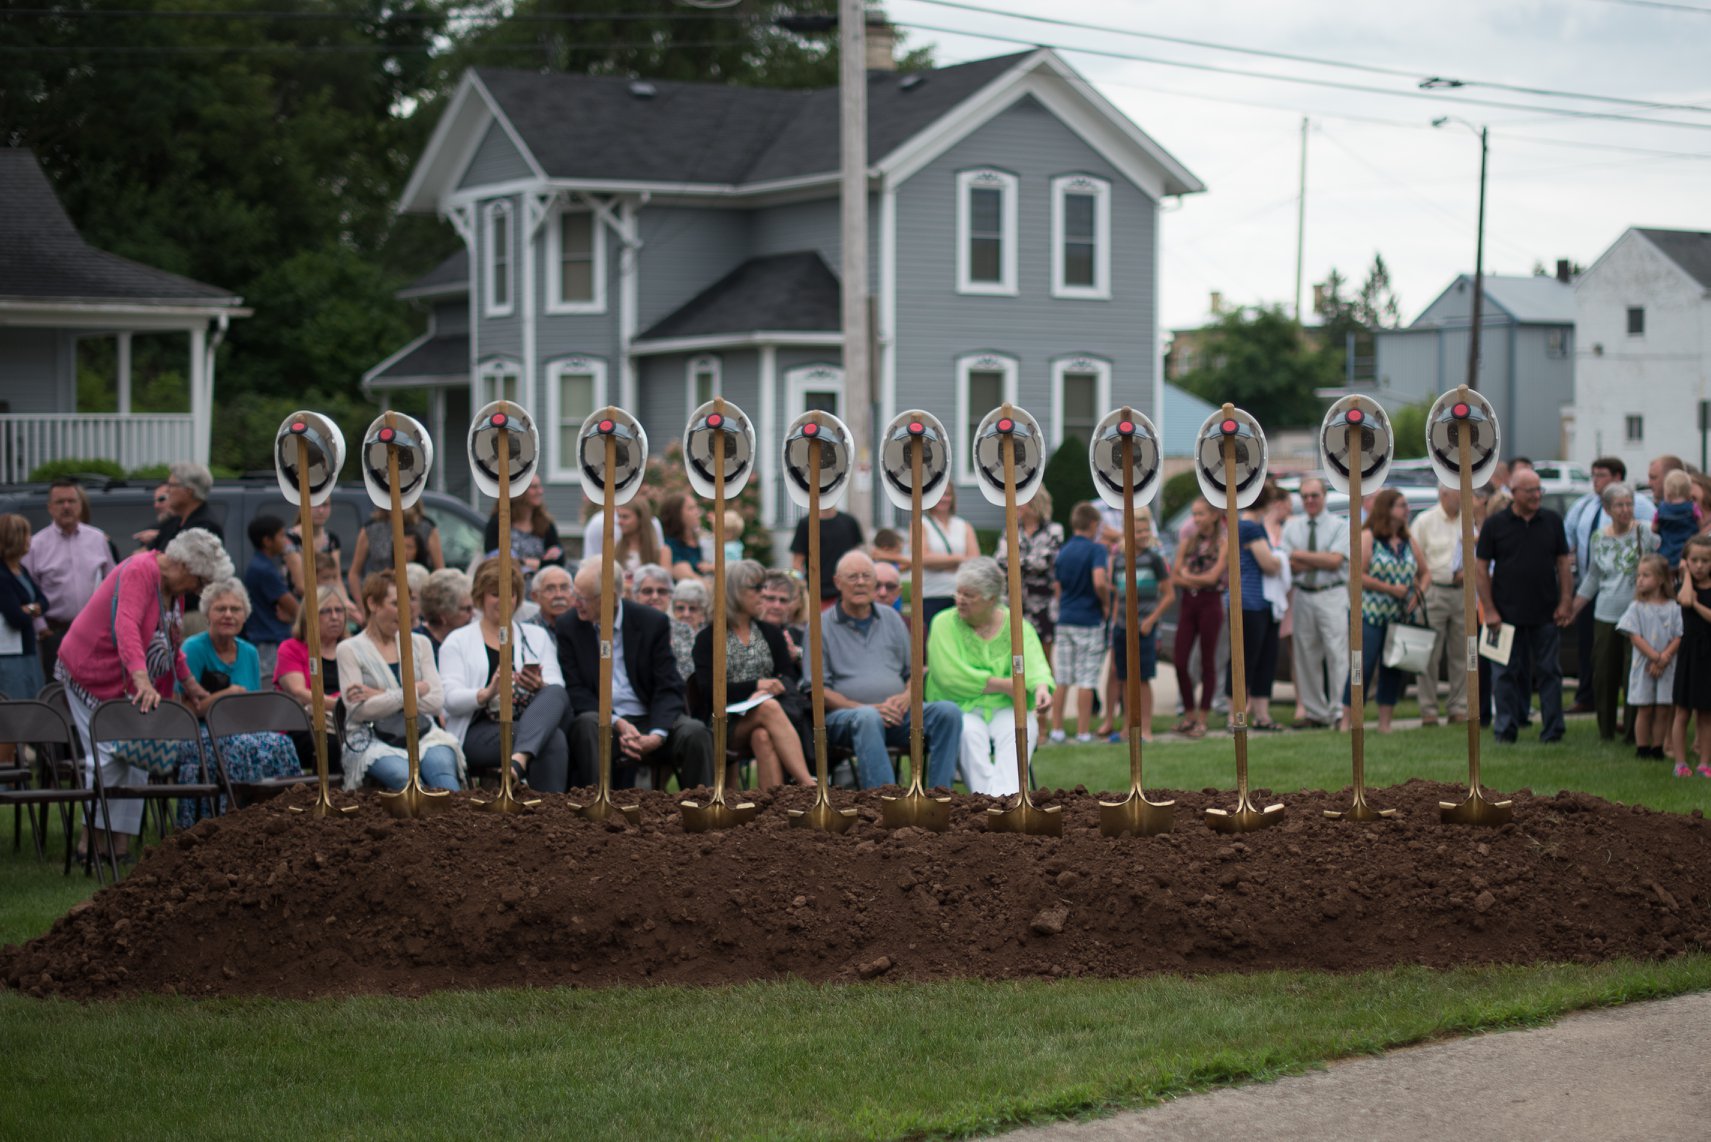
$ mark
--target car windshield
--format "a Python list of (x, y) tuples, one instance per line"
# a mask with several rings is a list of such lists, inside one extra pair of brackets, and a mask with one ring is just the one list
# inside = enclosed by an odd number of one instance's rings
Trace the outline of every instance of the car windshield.
[(458, 515), (447, 511), (438, 513), (434, 518), (439, 530), (443, 558), (446, 566), (462, 570), (470, 567), (484, 553), (481, 531), (467, 520)]

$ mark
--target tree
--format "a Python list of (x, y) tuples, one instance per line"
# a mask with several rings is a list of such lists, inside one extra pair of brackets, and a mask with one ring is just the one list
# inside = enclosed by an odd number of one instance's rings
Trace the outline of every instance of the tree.
[(1229, 401), (1251, 413), (1262, 425), (1291, 427), (1316, 424), (1322, 415), (1323, 402), (1313, 390), (1339, 383), (1337, 356), (1305, 337), (1294, 319), (1275, 307), (1238, 309), (1226, 314), (1210, 329), (1196, 367), (1181, 379), (1182, 387), (1214, 403)]
[(1043, 485), (1053, 500), (1053, 514), (1059, 522), (1067, 520), (1074, 505), (1085, 500), (1100, 503), (1088, 460), (1088, 446), (1074, 434), (1065, 436), (1058, 448), (1049, 459), (1043, 477)]

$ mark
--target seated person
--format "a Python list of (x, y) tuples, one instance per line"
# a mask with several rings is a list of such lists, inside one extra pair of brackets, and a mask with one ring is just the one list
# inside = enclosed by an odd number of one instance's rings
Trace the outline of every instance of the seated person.
[[(191, 707), (203, 717), (214, 702), (226, 694), (263, 691), (259, 656), (255, 646), (238, 636), (250, 614), (250, 599), (242, 581), (232, 577), (214, 580), (202, 591), (200, 606), (208, 621), (207, 630), (186, 640), (183, 649), (188, 668), (207, 693)], [(269, 778), (295, 775), (303, 772), (297, 750), (288, 735), (269, 732), (233, 734), (222, 739), (220, 745), (228, 780), (235, 784), (251, 783)], [(200, 780), (200, 764), (195, 747), (187, 741), (179, 745), (178, 782), (192, 783)], [(209, 810), (205, 801), (199, 810), (193, 798), (178, 801), (178, 826), (188, 827)], [(205, 727), (201, 730), (203, 751), (213, 763), (212, 744)]]
[[(318, 597), (322, 681), (325, 699), (324, 708), (329, 732), (327, 742), (329, 772), (338, 772), (341, 765), (341, 742), (332, 731), (334, 710), (339, 699), (339, 687), (336, 654), (337, 645), (347, 636), (348, 609), (341, 593), (335, 591)], [(301, 704), (309, 718), (314, 718), (309, 668), (310, 652), (306, 639), (309, 611), (302, 607), (294, 621), (291, 638), (281, 644), (273, 682), (274, 688)], [(291, 735), (304, 771), (314, 771), (316, 764), (312, 733), (299, 732)]]
[(557, 620), (571, 609), (572, 589), (572, 574), (560, 565), (547, 565), (535, 574), (531, 586), (531, 596), (538, 609), (535, 615), (526, 620), (545, 629), (556, 637)]
[[(568, 787), (569, 755), (563, 726), (568, 717), (569, 705), (553, 641), (541, 627), (512, 620), (510, 639), (502, 640), (500, 605), (501, 566), (498, 558), (489, 558), (477, 568), (471, 589), (479, 619), (450, 633), (440, 650), (439, 664), (444, 690), (448, 732), (460, 740), (469, 769), (494, 770), (501, 764), (500, 677), (500, 648), (508, 641), (513, 653), (513, 748), (509, 760), (514, 776), (539, 791), (561, 793)], [(524, 583), (516, 564), (511, 565), (513, 600), (521, 600)]]
[[(874, 561), (857, 549), (840, 559), (834, 577), (840, 600), (830, 609), (822, 630), (827, 739), (830, 743), (854, 749), (859, 783), (864, 790), (896, 781), (887, 746), (908, 746), (910, 738), (910, 639), (901, 615), (889, 607), (875, 605), (876, 578)], [(927, 787), (952, 786), (959, 758), (963, 716), (960, 708), (951, 700), (924, 704), (923, 715), (927, 754)]]
[[(970, 792), (999, 796), (1019, 792), (1013, 713), (1014, 679), (1012, 673), (1010, 613), (1000, 602), (1006, 587), (1004, 575), (991, 557), (977, 557), (963, 563), (955, 575), (954, 608), (941, 611), (932, 621), (928, 638), (928, 672), (925, 696), (929, 701), (950, 700), (964, 711), (960, 753), (963, 776)], [(1023, 621), (1024, 666), (1029, 687), (1028, 700), (1036, 710), (1049, 709), (1054, 683), (1037, 633), (1018, 616), (1015, 621)], [(1026, 718), (1026, 741), (1030, 758), (1038, 743), (1037, 718)]]
[(699, 578), (679, 580), (673, 590), (671, 605), (671, 646), (681, 675), (686, 679), (693, 676), (693, 649), (695, 637), (708, 620), (709, 591), (705, 582)]
[(658, 564), (649, 563), (638, 567), (631, 578), (630, 597), (636, 602), (664, 613), (669, 613), (674, 581), (670, 571)]
[(761, 586), (760, 608), (755, 617), (784, 631), (791, 659), (800, 667), (806, 640), (806, 590), (805, 581), (783, 570), (769, 570)]
[(427, 636), (436, 654), (453, 631), (469, 623), (474, 611), (469, 577), (462, 571), (452, 568), (445, 568), (431, 573), (418, 594), (421, 605), (418, 615), (421, 620), (416, 632)]
[[(670, 649), (670, 620), (664, 614), (632, 601), (620, 600), (614, 610), (615, 634), (612, 647), (613, 785), (632, 788), (637, 765), (660, 763), (675, 771), (681, 790), (710, 783), (712, 776), (712, 742), (705, 724), (685, 714), (684, 683)], [(601, 570), (598, 561), (586, 560), (573, 580), (572, 609), (560, 617), (557, 628), (559, 662), (575, 715), (569, 734), (574, 786), (592, 785), (596, 778), (600, 743), (598, 718)]]
[(361, 582), (367, 624), (359, 634), (341, 641), (336, 652), (341, 698), (347, 711), (343, 756), (344, 788), (358, 790), (366, 777), (392, 792), (402, 789), (408, 780), (408, 756), (401, 675), (401, 644), (409, 646), (417, 690), (419, 771), (423, 787), (453, 791), (461, 787), (465, 763), (458, 740), (434, 723), (445, 702), (432, 648), (426, 635), (410, 634), (406, 644), (400, 637), (395, 577), (391, 572), (374, 572)]

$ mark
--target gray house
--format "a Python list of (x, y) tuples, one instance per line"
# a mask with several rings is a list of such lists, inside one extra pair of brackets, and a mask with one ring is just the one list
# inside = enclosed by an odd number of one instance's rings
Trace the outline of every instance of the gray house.
[[(1504, 453), (1541, 459), (1565, 457), (1564, 416), (1573, 414), (1575, 291), (1563, 264), (1557, 276), (1485, 276), (1478, 387), (1492, 403), (1502, 427)], [(1361, 388), (1392, 408), (1429, 401), (1466, 380), (1472, 315), (1472, 275), (1460, 275), (1406, 328), (1376, 333), (1376, 389)]]
[[(775, 460), (782, 429), (806, 408), (842, 410), (837, 92), (773, 90), (482, 69), (465, 74), (403, 192), (401, 210), (445, 217), (465, 243), (462, 251), (403, 292), (430, 307), (429, 329), (364, 375), (367, 389), (431, 388), (437, 438), (460, 439), (471, 409), (504, 393), (532, 408), (542, 429), (550, 508), (572, 516), (581, 505), (572, 444), (583, 418), (600, 403), (617, 403), (638, 415), (658, 451), (679, 437), (690, 409), (717, 391), (749, 411), (763, 443), (758, 474), (767, 522), (781, 528), (794, 520)], [(1040, 50), (913, 74), (870, 70), (868, 82), (876, 394), (882, 422), (910, 404), (934, 410), (954, 433), (960, 454), (979, 417), (1007, 398), (1035, 412), (1052, 441), (1086, 430), (1119, 400), (1152, 409), (1157, 396), (1158, 209), (1162, 198), (1203, 190), (1199, 181), (1050, 51)], [(980, 523), (994, 516), (974, 490), (965, 455), (961, 507)], [(444, 447), (443, 487), (466, 490), (457, 448)]]
[[(78, 233), (32, 152), (19, 148), (0, 148), (0, 484), (23, 481), (37, 465), (60, 459), (110, 459), (130, 468), (190, 459), (207, 464), (212, 420), (215, 351), (232, 318), (250, 314), (232, 293), (93, 248)], [(139, 414), (131, 408), (131, 353), (133, 336), (163, 334), (186, 338), (188, 391), (185, 412)], [(78, 408), (78, 342), (97, 338), (115, 340), (117, 410), (94, 412)]]

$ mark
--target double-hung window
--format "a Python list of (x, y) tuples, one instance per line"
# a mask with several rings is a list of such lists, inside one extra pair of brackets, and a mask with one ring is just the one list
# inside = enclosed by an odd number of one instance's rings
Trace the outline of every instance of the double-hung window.
[(485, 255), (483, 279), (484, 315), (490, 317), (509, 316), (514, 310), (513, 287), (513, 265), (515, 258), (515, 218), (511, 203), (505, 199), (486, 205), (484, 212), (483, 250)]
[(717, 355), (704, 354), (692, 358), (687, 364), (688, 409), (690, 413), (711, 400), (720, 391), (721, 379), (721, 360)]
[(984, 168), (960, 172), (957, 176), (957, 291), (967, 294), (1012, 295), (1017, 294), (1017, 253), (1018, 181), (1014, 175), (994, 169)]
[(957, 360), (957, 421), (950, 430), (961, 443), (955, 450), (957, 458), (957, 480), (961, 483), (974, 483), (976, 479), (972, 458), (972, 443), (981, 420), (992, 410), (1007, 401), (1013, 403), (1017, 400), (1018, 365), (1015, 358), (996, 353), (980, 353), (963, 356)]
[(547, 312), (552, 313), (599, 313), (605, 311), (605, 258), (604, 237), (598, 216), (592, 210), (576, 207), (562, 207), (553, 213), (548, 229), (547, 284)]
[(1104, 180), (1085, 175), (1068, 175), (1052, 179), (1052, 286), (1054, 297), (1104, 299), (1110, 298), (1110, 184)]
[(578, 354), (551, 361), (546, 367), (549, 458), (549, 478), (554, 482), (580, 480), (577, 459), (579, 435), (583, 424), (594, 411), (605, 404), (606, 364), (603, 360)]
[(1094, 428), (1110, 408), (1110, 363), (1090, 356), (1074, 356), (1054, 361), (1052, 367), (1052, 424), (1049, 430), (1054, 449), (1072, 436), (1084, 447), (1091, 443)]

